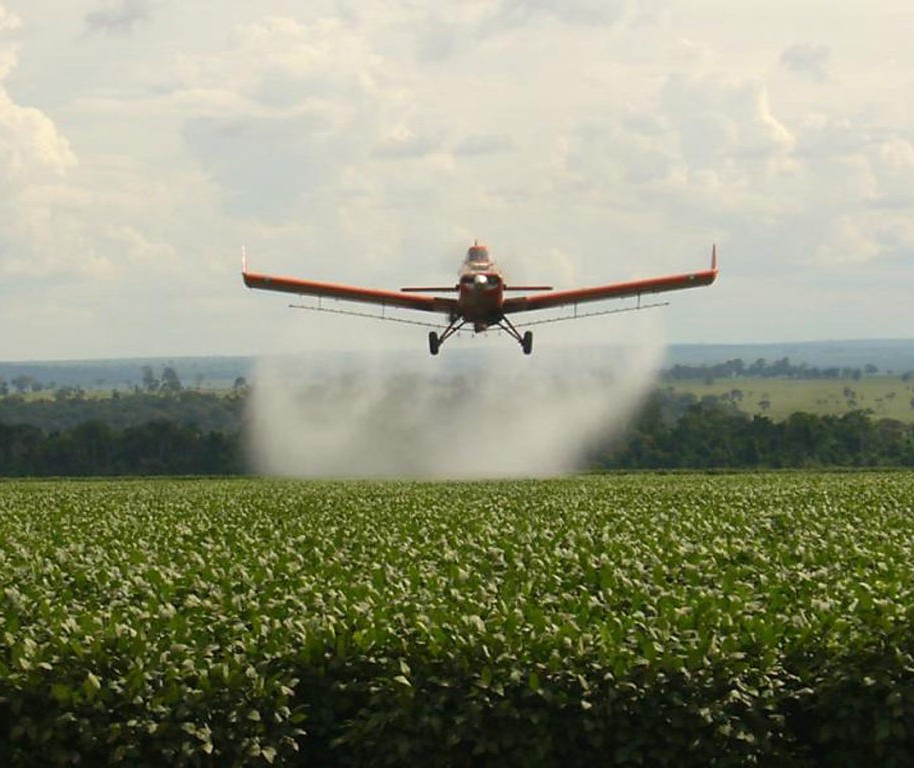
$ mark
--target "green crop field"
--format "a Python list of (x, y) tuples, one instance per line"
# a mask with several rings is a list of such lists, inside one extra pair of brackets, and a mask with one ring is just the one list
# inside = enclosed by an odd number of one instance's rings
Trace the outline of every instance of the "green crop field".
[(462, 483), (231, 481), (7, 482), (0, 484), (0, 765), (468, 765), (910, 765), (914, 742), (914, 473), (831, 474), (773, 473), (753, 475), (621, 475), (553, 480)]

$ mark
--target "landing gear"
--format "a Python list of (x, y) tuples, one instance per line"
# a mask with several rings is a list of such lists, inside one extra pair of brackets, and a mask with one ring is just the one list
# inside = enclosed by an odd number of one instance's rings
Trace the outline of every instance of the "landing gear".
[(435, 331), (430, 331), (428, 335), (429, 347), (430, 354), (434, 356), (438, 354), (441, 346), (448, 338), (460, 330), (466, 324), (466, 320), (460, 317), (452, 318), (449, 324), (439, 336)]
[(507, 317), (503, 316), (498, 322), (498, 326), (514, 338), (520, 344), (524, 354), (529, 356), (532, 352), (533, 346), (533, 335), (531, 331), (527, 331), (522, 335)]
[[(533, 348), (533, 333), (529, 330), (521, 334), (513, 324), (506, 317), (502, 317), (491, 324), (478, 323), (475, 329), (477, 333), (483, 331), (488, 327), (497, 327), (505, 331), (519, 343), (525, 355), (531, 355)], [(467, 322), (464, 318), (458, 317), (453, 319), (440, 335), (434, 331), (430, 331), (428, 335), (429, 352), (433, 356), (437, 356), (443, 343), (451, 336), (458, 332)]]

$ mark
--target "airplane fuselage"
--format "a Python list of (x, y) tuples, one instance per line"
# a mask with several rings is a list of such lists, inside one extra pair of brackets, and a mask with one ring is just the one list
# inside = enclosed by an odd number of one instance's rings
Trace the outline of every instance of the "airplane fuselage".
[(458, 311), (460, 316), (474, 327), (475, 332), (482, 332), (492, 325), (499, 323), (503, 319), (504, 281), (501, 273), (489, 256), (488, 251), (484, 246), (475, 245), (469, 249), (459, 274), (458, 291)]

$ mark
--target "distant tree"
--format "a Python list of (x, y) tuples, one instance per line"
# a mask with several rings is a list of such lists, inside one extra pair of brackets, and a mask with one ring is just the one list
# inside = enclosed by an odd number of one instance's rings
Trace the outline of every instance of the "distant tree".
[(163, 368), (160, 386), (160, 391), (169, 394), (176, 394), (182, 390), (182, 385), (177, 373), (172, 366), (167, 366)]
[(69, 386), (58, 387), (54, 392), (54, 399), (59, 402), (71, 399), (75, 396), (76, 391), (74, 387)]
[(142, 381), (143, 388), (148, 392), (153, 392), (158, 391), (159, 383), (154, 374), (152, 367), (148, 365), (144, 365), (141, 369)]
[(788, 357), (785, 357), (778, 360), (769, 366), (768, 375), (779, 377), (785, 377), (791, 374), (791, 365)]
[(25, 375), (20, 375), (12, 379), (12, 383), (18, 394), (24, 394), (30, 387), (33, 381), (32, 377)]
[(866, 364), (863, 370), (866, 375), (875, 375), (879, 371), (878, 367), (872, 364)]

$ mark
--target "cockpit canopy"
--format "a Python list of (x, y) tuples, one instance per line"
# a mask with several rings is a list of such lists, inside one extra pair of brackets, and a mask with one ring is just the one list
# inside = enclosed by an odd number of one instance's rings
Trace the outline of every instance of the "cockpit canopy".
[(482, 245), (475, 244), (468, 249), (466, 260), (467, 264), (476, 265), (489, 264), (491, 261), (487, 247)]

